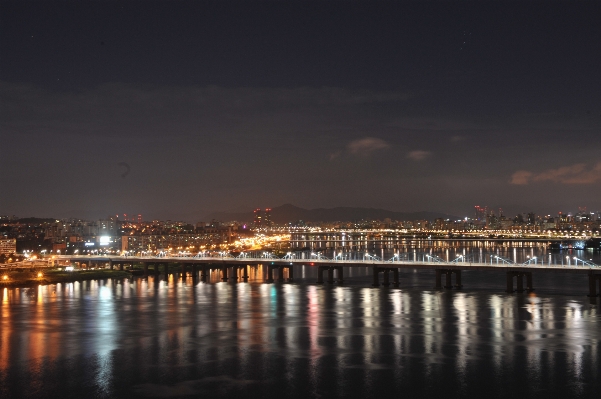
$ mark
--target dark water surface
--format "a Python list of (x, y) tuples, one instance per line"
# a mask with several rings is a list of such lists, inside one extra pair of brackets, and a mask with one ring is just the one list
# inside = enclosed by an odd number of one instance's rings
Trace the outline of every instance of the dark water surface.
[(3, 289), (0, 295), (0, 398), (86, 398), (263, 397), (468, 398), (601, 398), (601, 318), (598, 311), (599, 299), (588, 299), (586, 275), (551, 274), (535, 277), (536, 294), (504, 294), (504, 273), (464, 272), (464, 291), (434, 291), (433, 271), (401, 273), (403, 288), (370, 288), (368, 277), (350, 276), (344, 286), (318, 286), (301, 270), (295, 284), (268, 284), (194, 283), (192, 279), (159, 281), (152, 279), (91, 281), (20, 289)]

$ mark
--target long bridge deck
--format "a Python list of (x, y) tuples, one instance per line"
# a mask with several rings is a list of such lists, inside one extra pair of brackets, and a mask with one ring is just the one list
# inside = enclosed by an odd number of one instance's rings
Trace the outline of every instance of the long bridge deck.
[[(159, 275), (159, 268), (162, 264), (165, 277), (169, 272), (169, 264), (181, 265), (182, 273), (186, 273), (186, 268), (191, 265), (193, 278), (199, 268), (201, 281), (207, 282), (207, 271), (221, 270), (222, 281), (248, 281), (248, 266), (263, 265), (267, 271), (266, 283), (274, 283), (274, 272), (277, 273), (277, 281), (285, 281), (286, 271), (288, 281), (292, 280), (294, 266), (303, 266), (315, 268), (318, 274), (317, 283), (324, 283), (323, 274), (327, 272), (327, 283), (334, 283), (334, 273), (339, 284), (343, 282), (343, 268), (370, 267), (373, 273), (373, 286), (391, 286), (389, 272), (393, 274), (392, 286), (398, 287), (400, 283), (399, 278), (399, 269), (429, 269), (435, 272), (435, 288), (462, 288), (461, 272), (471, 270), (506, 272), (506, 292), (514, 292), (513, 281), (517, 279), (517, 291), (533, 290), (533, 273), (555, 272), (588, 274), (589, 296), (597, 296), (597, 284), (601, 292), (601, 266), (585, 260), (573, 257), (564, 264), (532, 258), (527, 262), (519, 264), (498, 256), (491, 256), (488, 262), (471, 262), (460, 257), (452, 261), (446, 261), (434, 256), (428, 256), (426, 261), (417, 259), (404, 259), (400, 256), (385, 260), (369, 255), (361, 259), (330, 259), (317, 255), (313, 258), (301, 259), (289, 255), (281, 258), (266, 252), (260, 258), (242, 255), (236, 256), (226, 253), (216, 256), (212, 254), (201, 254), (193, 256), (108, 256), (64, 255), (56, 258), (60, 261), (87, 265), (100, 264), (108, 265), (111, 269), (116, 266), (123, 270), (124, 265), (143, 264), (145, 276), (149, 274), (149, 267), (153, 266), (155, 275)], [(452, 285), (452, 275), (455, 275), (455, 285)], [(524, 290), (523, 281), (526, 277), (526, 287)], [(442, 285), (444, 275), (446, 285)], [(379, 283), (382, 275), (383, 282)]]

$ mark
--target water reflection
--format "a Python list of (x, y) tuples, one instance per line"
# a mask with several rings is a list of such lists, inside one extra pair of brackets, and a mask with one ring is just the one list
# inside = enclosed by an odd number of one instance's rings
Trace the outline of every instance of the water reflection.
[(391, 397), (407, 391), (418, 397), (475, 397), (486, 391), (502, 396), (518, 393), (532, 397), (561, 396), (593, 397), (601, 387), (599, 332), (601, 328), (598, 311), (586, 298), (565, 296), (503, 295), (480, 292), (435, 291), (416, 289), (384, 289), (296, 284), (202, 284), (190, 278), (163, 281), (150, 277), (146, 279), (79, 282), (22, 289), (3, 289), (0, 308), (0, 397), (87, 397), (168, 397), (207, 395), (214, 397), (348, 397)]

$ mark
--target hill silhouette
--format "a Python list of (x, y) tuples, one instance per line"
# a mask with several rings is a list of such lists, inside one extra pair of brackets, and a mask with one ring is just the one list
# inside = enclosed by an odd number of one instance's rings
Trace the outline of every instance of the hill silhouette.
[[(306, 222), (328, 222), (341, 221), (346, 222), (362, 220), (382, 220), (389, 218), (392, 220), (407, 221), (412, 220), (427, 220), (431, 221), (437, 218), (450, 219), (454, 220), (457, 217), (443, 213), (426, 211), (418, 212), (398, 212), (375, 208), (345, 207), (328, 208), (306, 209), (298, 207), (292, 204), (285, 204), (280, 206), (272, 208), (271, 216), (272, 221), (277, 224), (283, 224), (302, 220)], [(218, 212), (208, 215), (206, 219), (209, 220), (214, 219), (224, 221), (230, 221), (235, 220), (240, 222), (249, 223), (253, 221), (254, 215), (252, 211), (243, 213), (235, 212)]]

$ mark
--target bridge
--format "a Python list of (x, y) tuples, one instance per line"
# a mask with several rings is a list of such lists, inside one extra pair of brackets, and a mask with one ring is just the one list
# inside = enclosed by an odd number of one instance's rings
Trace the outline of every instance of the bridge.
[(49, 258), (45, 259), (40, 259), (30, 260), (26, 259), (22, 261), (13, 262), (9, 263), (0, 263), (0, 270), (8, 270), (22, 268), (43, 268), (52, 266), (52, 259)]
[[(56, 261), (75, 263), (89, 268), (95, 264), (112, 269), (116, 267), (123, 270), (125, 265), (142, 264), (145, 276), (148, 276), (151, 266), (155, 275), (160, 275), (160, 265), (167, 280), (169, 272), (169, 264), (180, 264), (182, 276), (187, 274), (187, 267), (191, 267), (192, 277), (196, 278), (200, 270), (200, 281), (207, 282), (208, 273), (214, 270), (221, 272), (221, 281), (248, 282), (248, 267), (263, 265), (267, 272), (266, 283), (274, 283), (274, 272), (279, 282), (292, 281), (294, 266), (305, 266), (317, 269), (317, 284), (324, 283), (324, 273), (327, 273), (327, 283), (332, 284), (336, 281), (340, 284), (344, 282), (343, 268), (372, 267), (374, 287), (387, 286), (400, 287), (399, 271), (403, 269), (425, 269), (434, 271), (436, 289), (462, 289), (461, 272), (469, 270), (492, 271), (504, 272), (506, 276), (506, 292), (516, 292), (533, 291), (533, 273), (556, 272), (563, 272), (584, 274), (588, 276), (589, 296), (597, 296), (597, 284), (601, 293), (601, 267), (591, 261), (572, 256), (567, 257), (559, 256), (544, 258), (533, 257), (521, 264), (494, 254), (486, 254), (477, 262), (470, 256), (460, 255), (452, 260), (445, 260), (435, 255), (423, 253), (395, 253), (393, 257), (386, 259), (366, 252), (340, 253), (331, 258), (326, 257), (319, 253), (297, 253), (289, 252), (282, 256), (266, 251), (254, 251), (235, 254), (228, 252), (201, 252), (197, 254), (181, 253), (175, 255), (160, 253), (156, 255), (124, 256), (63, 255), (57, 257)], [(456, 284), (451, 283), (454, 274)], [(516, 291), (512, 285), (516, 279)], [(441, 284), (444, 275), (445, 285)], [(524, 289), (524, 277), (527, 281)]]

